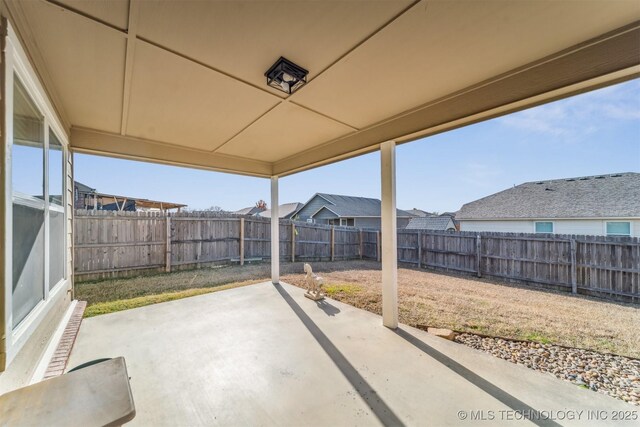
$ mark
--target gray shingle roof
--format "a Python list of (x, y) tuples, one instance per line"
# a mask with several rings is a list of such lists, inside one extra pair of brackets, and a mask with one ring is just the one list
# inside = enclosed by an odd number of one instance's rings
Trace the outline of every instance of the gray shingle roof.
[[(315, 194), (321, 197), (329, 202), (325, 206), (336, 214), (341, 217), (381, 217), (381, 201), (378, 199), (322, 193)], [(397, 208), (397, 217), (412, 217), (412, 215)]]
[(531, 182), (525, 183), (466, 204), (461, 209), (456, 215), (456, 220), (475, 219), (544, 218), (593, 218), (640, 217), (640, 173), (619, 173), (614, 174)]
[[(279, 205), (279, 218), (288, 218), (299, 209), (304, 205), (298, 202), (288, 203)], [(271, 208), (257, 214), (262, 217), (271, 218)]]
[(263, 211), (262, 210), (255, 206), (251, 206), (253, 207), (248, 207), (232, 212), (239, 215), (254, 215), (258, 214)]
[(454, 228), (453, 222), (449, 216), (439, 216), (435, 217), (418, 217), (412, 218), (406, 227), (406, 229), (416, 229), (439, 230), (447, 230), (449, 225)]
[(436, 216), (434, 214), (420, 209), (414, 208), (407, 210), (403, 210), (411, 215), (417, 217)]

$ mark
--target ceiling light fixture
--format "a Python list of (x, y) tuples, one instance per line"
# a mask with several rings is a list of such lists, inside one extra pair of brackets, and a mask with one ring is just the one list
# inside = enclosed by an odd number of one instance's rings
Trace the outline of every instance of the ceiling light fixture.
[(289, 94), (291, 94), (301, 87), (305, 84), (308, 71), (283, 57), (280, 57), (265, 74), (267, 78), (267, 84), (270, 86)]

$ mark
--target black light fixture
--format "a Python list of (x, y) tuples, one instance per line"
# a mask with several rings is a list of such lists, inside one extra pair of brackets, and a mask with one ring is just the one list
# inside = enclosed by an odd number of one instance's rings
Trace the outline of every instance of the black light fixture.
[(288, 94), (291, 94), (305, 84), (308, 71), (283, 57), (280, 57), (270, 68), (265, 74), (267, 78), (267, 84)]

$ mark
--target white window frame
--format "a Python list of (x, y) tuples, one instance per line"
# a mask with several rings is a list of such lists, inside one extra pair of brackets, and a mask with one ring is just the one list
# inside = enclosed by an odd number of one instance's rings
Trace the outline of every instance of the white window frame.
[[(68, 270), (68, 244), (67, 240), (69, 212), (67, 208), (67, 177), (69, 173), (67, 159), (69, 150), (68, 137), (34, 70), (11, 25), (7, 22), (7, 31), (4, 69), (5, 79), (5, 116), (6, 132), (2, 142), (5, 144), (6, 154), (4, 161), (5, 175), (5, 244), (5, 317), (6, 369), (47, 315), (60, 299), (65, 297), (70, 274)], [(13, 202), (14, 198), (24, 204), (34, 204), (33, 198), (13, 193), (12, 182), (12, 169), (14, 76), (18, 77), (32, 100), (44, 118), (43, 128), (44, 132), (44, 157), (43, 161), (45, 222), (44, 227), (44, 297), (19, 324), (13, 327), (12, 257), (13, 211)], [(49, 290), (49, 208), (64, 213), (64, 225), (63, 238), (65, 242), (64, 261), (65, 277)], [(49, 128), (54, 133), (62, 145), (63, 169), (63, 207), (49, 206), (48, 146), (49, 142)]]
[[(534, 221), (533, 228), (534, 235), (535, 234), (554, 234), (555, 232), (555, 223), (552, 221)], [(550, 233), (548, 232), (538, 232), (536, 228), (536, 225), (539, 223), (551, 223), (551, 227), (552, 231)]]
[[(340, 226), (344, 226), (347, 227), (349, 226), (348, 223), (349, 220), (353, 220), (353, 221), (355, 225), (355, 219), (353, 218), (340, 218)], [(353, 225), (352, 226), (353, 228)]]
[[(49, 211), (54, 211), (63, 214), (63, 239), (65, 243), (65, 247), (63, 253), (63, 278), (51, 287), (51, 290), (61, 285), (66, 280), (68, 275), (67, 268), (68, 259), (67, 252), (67, 222), (68, 187), (67, 189), (68, 166), (67, 155), (68, 157), (68, 143), (66, 138), (63, 139), (52, 127), (45, 127), (46, 138), (45, 165), (45, 171), (47, 174), (45, 178), (45, 185), (47, 213), (45, 217), (47, 224), (46, 229), (47, 235), (45, 239), (46, 251), (49, 252), (50, 246), (48, 239), (50, 238), (49, 218), (50, 220)], [(49, 130), (54, 133), (56, 137), (62, 146), (61, 156), (62, 166), (62, 184), (61, 205), (53, 204), (50, 201), (49, 184)], [(50, 281), (49, 275), (50, 271), (47, 268), (45, 281), (48, 285)], [(47, 253), (46, 261), (49, 262), (49, 257)]]
[[(634, 235), (633, 224), (633, 222), (629, 220), (610, 220), (612, 221), (605, 220), (603, 223), (604, 235), (609, 236), (630, 237)], [(628, 223), (629, 225), (629, 234), (624, 234), (608, 233), (607, 229), (607, 225), (610, 223)]]

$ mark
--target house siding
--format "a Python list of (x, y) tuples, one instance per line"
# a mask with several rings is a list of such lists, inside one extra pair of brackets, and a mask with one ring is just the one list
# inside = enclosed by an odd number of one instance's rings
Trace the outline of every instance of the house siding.
[(328, 219), (332, 219), (337, 218), (339, 217), (328, 209), (324, 208), (322, 208), (317, 214), (313, 216), (315, 222), (320, 223), (326, 223)]
[[(356, 217), (355, 220), (354, 226), (358, 228), (362, 228), (381, 229), (381, 219), (378, 217)], [(397, 218), (397, 229), (405, 229), (410, 220), (410, 218)]]
[(297, 214), (299, 220), (305, 221), (325, 205), (330, 205), (325, 199), (317, 195), (316, 194)]
[(370, 217), (364, 217), (360, 218), (355, 218), (354, 226), (358, 228), (365, 228), (380, 229), (381, 227), (381, 220), (380, 218)]
[[(305, 221), (313, 216), (314, 222), (320, 224), (328, 224), (330, 219), (340, 218), (341, 217), (328, 210), (331, 208), (332, 204), (322, 197), (316, 194), (297, 214), (297, 219), (301, 221)], [(354, 218), (354, 227), (364, 228), (381, 229), (381, 222), (380, 217), (355, 217), (347, 215), (342, 217), (343, 218)], [(404, 229), (411, 219), (410, 217), (402, 217), (397, 219), (397, 225), (399, 229)], [(321, 209), (324, 207), (329, 207), (329, 209)]]
[[(534, 232), (534, 225), (537, 220), (510, 220), (496, 221), (468, 220), (460, 220), (461, 231), (488, 231), (503, 232), (530, 233)], [(539, 221), (550, 221), (554, 223), (554, 234), (602, 235), (606, 235), (605, 223), (609, 221), (621, 221), (618, 219), (588, 219), (554, 220), (542, 219)], [(640, 237), (640, 219), (630, 220), (631, 224), (631, 235), (634, 237)]]

